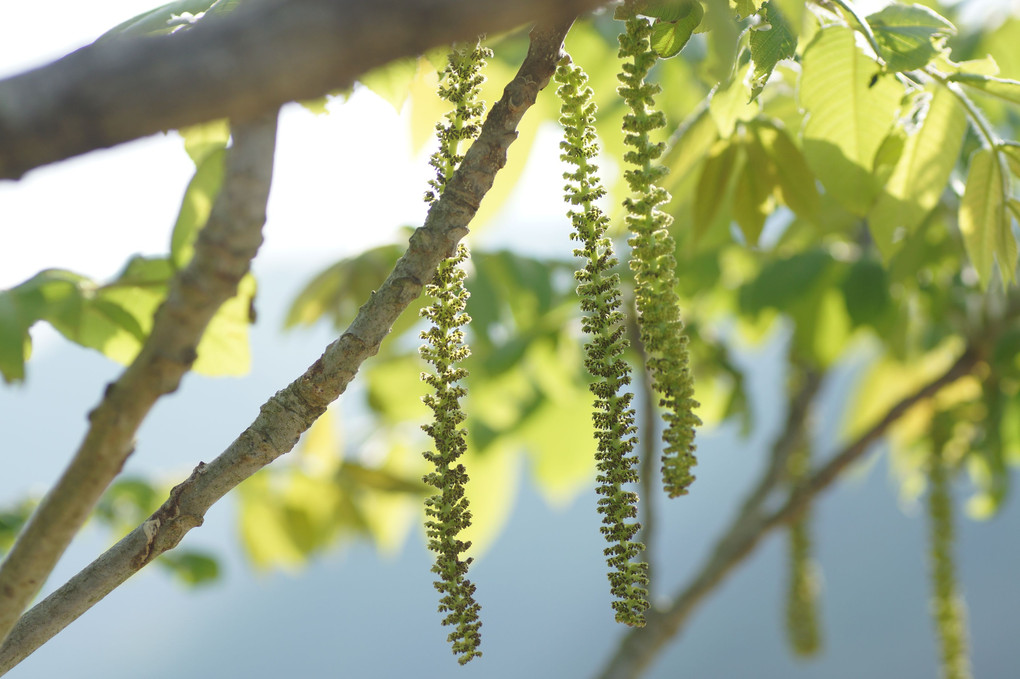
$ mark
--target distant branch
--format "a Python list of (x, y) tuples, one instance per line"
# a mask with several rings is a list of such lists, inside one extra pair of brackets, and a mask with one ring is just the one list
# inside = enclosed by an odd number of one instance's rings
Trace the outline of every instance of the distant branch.
[(314, 98), (352, 85), (355, 79), (369, 70), (399, 58), (415, 56), (431, 48), (462, 40), (473, 40), (481, 33), (499, 33), (532, 21), (553, 23), (599, 7), (607, 0), (371, 0), (248, 0), (232, 13), (203, 20), (188, 30), (161, 36), (107, 40), (83, 48), (46, 66), (0, 82), (0, 178), (17, 178), (36, 167), (159, 132), (218, 118), (241, 120), (272, 111), (288, 101)]
[(26, 607), (37, 594), (56, 563), (133, 450), (136, 431), (158, 398), (174, 391), (197, 357), (196, 349), (205, 329), (223, 302), (233, 297), (261, 243), (275, 147), (276, 112), (234, 129), (234, 144), (228, 155), (223, 188), (214, 205), (206, 227), (199, 233), (192, 262), (173, 277), (166, 299), (155, 315), (152, 331), (138, 356), (115, 383), (108, 385), (101, 402), (88, 416), (90, 423), (86, 436), (66, 470), (37, 508), (0, 568), (0, 638), (5, 637)]
[[(741, 511), (716, 544), (709, 558), (665, 608), (648, 611), (646, 627), (629, 631), (599, 676), (603, 679), (630, 679), (640, 676), (668, 643), (679, 633), (694, 611), (755, 548), (770, 531), (795, 519), (814, 498), (829, 487), (852, 463), (858, 459), (916, 404), (935, 395), (938, 391), (972, 371), (979, 361), (978, 353), (970, 348), (947, 371), (892, 407), (881, 420), (848, 445), (791, 492), (786, 502), (771, 514), (762, 514), (764, 503), (776, 484), (776, 454), (766, 473), (745, 502)], [(777, 447), (788, 434), (789, 420), (787, 429), (777, 442)]]
[(220, 455), (209, 464), (200, 463), (188, 479), (173, 489), (167, 502), (146, 521), (99, 558), (23, 616), (0, 652), (0, 674), (10, 669), (156, 557), (177, 545), (189, 530), (201, 524), (206, 511), (236, 485), (293, 448), (304, 431), (344, 392), (364, 360), (378, 352), (380, 345), (401, 312), (420, 295), (425, 281), (430, 281), (439, 262), (455, 249), (495, 176), (505, 163), (507, 149), (516, 137), (516, 126), (551, 78), (561, 55), (562, 42), (571, 22), (566, 21), (533, 29), (529, 51), (516, 77), (506, 86), (502, 99), (493, 106), (479, 135), (437, 202), (433, 203), (424, 225), (412, 235), (408, 248), (382, 286), (368, 298), (349, 327), (306, 372), (264, 404), (254, 422)]

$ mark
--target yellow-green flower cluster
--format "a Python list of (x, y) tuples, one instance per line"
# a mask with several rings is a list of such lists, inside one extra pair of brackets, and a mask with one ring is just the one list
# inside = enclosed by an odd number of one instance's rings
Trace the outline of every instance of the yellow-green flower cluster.
[(447, 67), (440, 73), (439, 96), (455, 106), (436, 127), (440, 148), (430, 159), (430, 164), (436, 171), (436, 178), (429, 181), (430, 190), (425, 193), (426, 202), (431, 203), (438, 199), (450, 178), (465, 156), (459, 152), (460, 141), (475, 139), (479, 134), (484, 105), (479, 98), (480, 88), (485, 79), (481, 72), (488, 58), (492, 57), (492, 51), (478, 43), (472, 47), (455, 49), (449, 53)]
[(697, 404), (693, 397), (693, 381), (690, 373), (687, 340), (679, 313), (676, 279), (675, 244), (669, 229), (672, 219), (658, 208), (670, 199), (668, 192), (655, 184), (667, 171), (655, 161), (662, 155), (664, 144), (651, 142), (650, 133), (665, 125), (663, 113), (655, 109), (654, 98), (661, 88), (645, 80), (657, 57), (649, 45), (651, 26), (648, 20), (630, 10), (625, 31), (620, 36), (620, 56), (624, 61), (618, 91), (630, 109), (624, 119), (625, 143), (632, 148), (623, 157), (632, 167), (624, 172), (632, 195), (624, 203), (628, 213), (626, 220), (633, 237), (628, 241), (632, 249), (630, 264), (635, 276), (635, 293), (641, 339), (648, 357), (648, 369), (661, 406), (665, 409), (663, 439), (662, 469), (664, 488), (671, 497), (685, 494), (694, 477), (690, 471), (695, 464), (694, 429), (701, 421), (692, 413)]
[[(433, 440), (435, 451), (424, 452), (425, 458), (435, 465), (435, 470), (423, 478), (438, 491), (425, 501), (427, 546), (437, 554), (432, 570), (438, 577), (435, 586), (441, 595), (439, 611), (445, 614), (442, 624), (456, 628), (447, 636), (461, 665), (480, 655), (480, 606), (474, 601), (475, 585), (465, 578), (472, 558), (461, 558), (471, 543), (458, 538), (460, 533), (469, 526), (471, 517), (465, 492), (468, 477), (464, 465), (457, 461), (466, 450), (466, 430), (461, 426), (466, 417), (459, 403), (466, 392), (460, 383), (468, 376), (461, 364), (470, 352), (461, 329), (470, 319), (464, 312), (468, 295), (464, 282), (466, 275), (462, 266), (469, 254), (462, 243), (454, 255), (441, 262), (432, 283), (424, 288), (432, 303), (420, 312), (430, 323), (430, 328), (420, 334), (426, 343), (420, 350), (422, 357), (435, 368), (433, 373), (422, 373), (422, 379), (434, 389), (434, 394), (426, 395), (423, 400), (433, 412), (433, 422), (422, 427)], [(455, 108), (437, 128), (440, 147), (430, 160), (437, 173), (425, 198), (428, 203), (438, 199), (463, 157), (459, 152), (459, 142), (474, 139), (479, 133), (483, 104), (477, 99), (479, 87), (484, 80), (480, 72), (491, 51), (478, 45), (453, 51), (441, 76), (440, 96), (454, 104)]]
[(605, 550), (617, 621), (634, 626), (644, 626), (644, 614), (649, 605), (647, 599), (648, 563), (634, 561), (644, 550), (644, 546), (632, 539), (641, 526), (635, 521), (637, 494), (625, 489), (626, 484), (637, 481), (636, 456), (631, 454), (635, 445), (634, 411), (630, 406), (633, 395), (623, 390), (630, 382), (630, 369), (622, 356), (628, 344), (621, 311), (620, 278), (611, 270), (617, 263), (610, 240), (606, 236), (608, 220), (595, 203), (605, 194), (597, 175), (597, 166), (590, 161), (599, 153), (594, 129), (595, 107), (585, 73), (564, 58), (557, 71), (558, 93), (562, 101), (560, 121), (564, 129), (561, 158), (575, 168), (564, 174), (566, 200), (574, 209), (567, 211), (574, 228), (571, 238), (582, 243), (573, 253), (586, 261), (584, 267), (575, 274), (584, 317), (583, 329), (588, 335), (585, 365), (595, 378), (590, 388), (594, 396), (593, 417), (597, 442), (598, 510), (603, 516), (602, 532), (610, 544)]

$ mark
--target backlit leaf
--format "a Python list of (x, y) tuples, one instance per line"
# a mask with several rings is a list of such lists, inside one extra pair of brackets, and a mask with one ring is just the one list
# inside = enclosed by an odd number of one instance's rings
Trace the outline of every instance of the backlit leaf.
[(908, 5), (893, 3), (879, 11), (870, 15), (866, 19), (881, 49), (881, 56), (891, 71), (903, 71), (924, 68), (941, 50), (941, 46), (935, 43), (956, 32), (953, 24), (930, 8), (916, 4)]
[(700, 237), (709, 229), (723, 205), (728, 192), (728, 188), (736, 170), (736, 162), (738, 158), (738, 146), (721, 139), (713, 148), (703, 167), (694, 201), (693, 213), (695, 234)]
[(1020, 81), (966, 73), (950, 75), (950, 79), (1012, 103), (1020, 105)]
[(214, 202), (222, 186), (226, 150), (222, 148), (208, 152), (199, 164), (194, 175), (187, 188), (171, 238), (171, 259), (177, 268), (183, 268), (191, 259), (194, 249), (194, 242), (198, 233), (207, 223)]
[(965, 192), (960, 204), (959, 222), (968, 256), (978, 275), (983, 287), (987, 287), (991, 274), (993, 262), (998, 257), (1004, 281), (1012, 280), (1012, 268), (1016, 263), (1008, 259), (1007, 239), (1013, 239), (1005, 212), (1005, 201), (1003, 179), (997, 153), (988, 149), (980, 149), (971, 155)]
[(876, 244), (886, 261), (894, 253), (902, 239), (913, 232), (926, 216), (937, 204), (948, 182), (956, 163), (967, 127), (966, 114), (953, 95), (943, 87), (935, 87), (932, 92), (932, 99), (926, 116), (919, 130), (907, 137), (900, 158), (868, 216), (869, 227)]
[(878, 73), (878, 65), (862, 53), (856, 45), (853, 31), (840, 25), (822, 29), (804, 52), (800, 100), (808, 115), (803, 129), (804, 153), (809, 165), (828, 191), (847, 209), (860, 216), (867, 213), (878, 190), (872, 172), (876, 152), (896, 121), (903, 89), (892, 77), (880, 77), (872, 83), (872, 77)]
[(754, 68), (751, 97), (756, 98), (761, 92), (778, 62), (795, 56), (797, 44), (797, 35), (792, 29), (780, 7), (774, 1), (765, 3), (762, 9), (762, 13), (767, 25), (752, 30), (749, 37), (749, 44)]
[(650, 40), (651, 46), (661, 58), (669, 58), (679, 53), (687, 43), (704, 16), (704, 11), (698, 0), (688, 0), (676, 4), (676, 10), (669, 13), (670, 19), (658, 19), (653, 25)]
[(773, 165), (780, 198), (785, 205), (802, 218), (811, 221), (817, 220), (820, 207), (820, 199), (814, 175), (808, 166), (804, 156), (786, 131), (769, 122), (756, 120), (748, 128)]

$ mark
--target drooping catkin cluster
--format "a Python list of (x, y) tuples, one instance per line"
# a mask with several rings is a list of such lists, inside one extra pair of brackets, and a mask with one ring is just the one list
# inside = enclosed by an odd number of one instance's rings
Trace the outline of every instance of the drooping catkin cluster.
[(598, 510), (603, 517), (602, 531), (610, 545), (605, 550), (617, 621), (633, 626), (644, 626), (644, 612), (648, 607), (648, 563), (634, 561), (644, 550), (644, 546), (632, 539), (641, 526), (634, 519), (637, 514), (637, 494), (625, 488), (626, 484), (637, 481), (636, 456), (631, 454), (636, 443), (632, 394), (623, 390), (630, 382), (630, 369), (622, 355), (628, 345), (621, 306), (620, 279), (611, 269), (618, 263), (606, 234), (608, 219), (595, 203), (606, 193), (597, 176), (597, 166), (590, 161), (599, 153), (594, 129), (595, 107), (586, 75), (566, 57), (560, 64), (555, 75), (562, 104), (560, 121), (564, 129), (561, 159), (573, 166), (573, 171), (564, 174), (566, 200), (574, 208), (567, 211), (574, 228), (571, 238), (582, 243), (573, 253), (585, 260), (584, 267), (575, 273), (582, 311), (587, 312), (581, 324), (588, 337), (585, 364), (595, 381), (589, 386), (594, 398), (593, 417), (597, 447)]
[[(810, 513), (806, 508), (796, 519), (789, 529), (789, 569), (786, 605), (786, 627), (789, 644), (794, 653), (802, 657), (816, 656), (821, 648), (821, 638), (818, 614), (818, 599), (819, 589), (816, 565), (812, 557), (812, 548), (810, 532)], [(810, 462), (810, 449), (803, 445), (791, 454), (787, 464), (791, 486), (796, 486), (803, 481), (809, 472)]]
[(929, 488), (928, 509), (930, 526), (931, 574), (933, 591), (932, 602), (932, 614), (941, 645), (942, 675), (945, 679), (968, 679), (972, 676), (970, 669), (964, 603), (958, 590), (953, 552), (954, 537), (952, 500), (950, 491), (947, 464), (942, 453), (942, 446), (937, 442), (928, 469)]
[(623, 173), (632, 194), (623, 202), (628, 212), (626, 220), (632, 235), (630, 264), (635, 276), (635, 293), (641, 340), (649, 357), (648, 369), (664, 410), (664, 419), (662, 469), (664, 488), (671, 497), (685, 494), (694, 477), (690, 471), (695, 464), (694, 428), (702, 423), (692, 411), (698, 404), (693, 398), (693, 380), (690, 372), (687, 342), (679, 312), (676, 278), (675, 244), (669, 229), (672, 219), (659, 208), (670, 200), (669, 192), (655, 184), (667, 171), (655, 162), (663, 152), (664, 144), (651, 142), (650, 133), (666, 125), (664, 115), (654, 107), (654, 97), (661, 89), (645, 80), (657, 57), (650, 47), (651, 24), (633, 11), (632, 3), (628, 2), (629, 13), (625, 30), (619, 37), (622, 66), (618, 91), (630, 109), (624, 118), (625, 143), (632, 148), (623, 159), (632, 166)]
[[(439, 611), (445, 614), (442, 624), (456, 628), (447, 636), (461, 665), (480, 655), (480, 606), (474, 601), (475, 585), (465, 577), (472, 558), (461, 558), (471, 543), (459, 539), (460, 532), (469, 526), (471, 517), (465, 492), (468, 477), (464, 465), (457, 461), (466, 450), (466, 430), (461, 426), (466, 417), (459, 403), (466, 390), (459, 384), (468, 376), (461, 364), (471, 352), (464, 342), (462, 327), (471, 319), (464, 312), (468, 295), (464, 282), (466, 275), (462, 266), (469, 253), (462, 243), (454, 255), (441, 262), (432, 283), (426, 286), (425, 293), (433, 300), (421, 313), (430, 323), (430, 328), (420, 334), (426, 343), (420, 350), (422, 357), (434, 367), (434, 373), (422, 373), (422, 379), (434, 389), (434, 394), (426, 395), (423, 400), (433, 412), (433, 422), (422, 427), (433, 440), (435, 451), (425, 451), (424, 457), (435, 465), (435, 470), (423, 478), (438, 491), (425, 501), (427, 546), (437, 554), (432, 570), (438, 577), (435, 586), (441, 595)], [(453, 51), (441, 76), (440, 96), (454, 104), (455, 108), (437, 128), (440, 146), (430, 161), (437, 175), (425, 197), (428, 203), (438, 199), (463, 157), (459, 152), (459, 142), (478, 137), (483, 105), (478, 99), (478, 90), (483, 80), (480, 71), (491, 51), (479, 45)]]
[(435, 125), (440, 148), (430, 159), (430, 164), (436, 171), (436, 178), (429, 181), (430, 190), (425, 193), (426, 202), (432, 204), (442, 193), (446, 184), (464, 157), (459, 148), (461, 141), (472, 140), (478, 136), (485, 104), (479, 99), (480, 87), (486, 80), (481, 72), (488, 58), (492, 56), (492, 51), (478, 43), (472, 47), (453, 49), (449, 55), (446, 68), (440, 73), (439, 96), (456, 107), (445, 116), (445, 121)]

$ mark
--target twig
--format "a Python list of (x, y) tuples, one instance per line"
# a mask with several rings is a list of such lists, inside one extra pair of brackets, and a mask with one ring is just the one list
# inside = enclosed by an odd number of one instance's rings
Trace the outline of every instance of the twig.
[(288, 101), (314, 98), (350, 86), (359, 75), (399, 58), (415, 56), (433, 47), (505, 31), (528, 22), (555, 23), (605, 4), (607, 0), (514, 0), (289, 0), (250, 0), (229, 15), (209, 17), (188, 30), (169, 35), (106, 40), (90, 45), (46, 66), (0, 82), (0, 178), (18, 178), (32, 168), (155, 133), (218, 118), (243, 119), (274, 110)]
[[(970, 347), (947, 371), (892, 407), (881, 420), (847, 446), (794, 490), (782, 506), (764, 517), (759, 510), (771, 490), (763, 478), (752, 492), (740, 513), (716, 544), (710, 556), (701, 568), (677, 594), (667, 608), (648, 611), (646, 627), (629, 631), (599, 676), (603, 679), (628, 679), (640, 676), (666, 644), (678, 634), (696, 608), (755, 548), (770, 531), (793, 520), (814, 497), (829, 487), (849, 465), (862, 456), (899, 419), (917, 403), (933, 396), (941, 389), (972, 371), (979, 361), (979, 353)], [(766, 475), (772, 474), (774, 461)]]
[(208, 508), (246, 478), (293, 448), (300, 436), (347, 387), (363, 361), (375, 353), (400, 313), (422, 292), (423, 282), (431, 279), (439, 262), (455, 249), (499, 169), (505, 164), (507, 147), (515, 140), (517, 123), (549, 81), (559, 60), (563, 39), (572, 22), (566, 21), (533, 29), (529, 51), (516, 77), (506, 86), (502, 99), (493, 106), (479, 135), (441, 197), (430, 209), (424, 225), (412, 235), (408, 248), (382, 286), (370, 296), (348, 328), (305, 373), (265, 403), (256, 419), (225, 451), (209, 464), (199, 464), (187, 480), (174, 489), (166, 503), (148, 520), (22, 617), (0, 652), (0, 674), (5, 673), (154, 558), (177, 545), (189, 530), (201, 524)]
[(203, 332), (223, 302), (234, 295), (261, 243), (275, 147), (276, 113), (234, 128), (234, 145), (228, 156), (223, 189), (216, 201), (207, 224), (198, 237), (193, 260), (172, 279), (166, 300), (155, 314), (153, 329), (138, 356), (115, 383), (108, 385), (101, 403), (89, 413), (90, 427), (72, 461), (29, 520), (0, 569), (0, 638), (4, 638), (34, 597), (110, 482), (114, 479), (133, 450), (135, 433), (155, 402), (163, 395), (174, 392), (197, 356), (196, 349)]
[(650, 601), (654, 602), (654, 588), (656, 580), (653, 573), (653, 543), (655, 536), (656, 519), (655, 504), (658, 485), (658, 452), (657, 444), (658, 406), (647, 366), (648, 358), (640, 338), (640, 330), (636, 318), (637, 312), (632, 303), (628, 307), (627, 324), (629, 339), (639, 356), (638, 369), (640, 376), (640, 392), (642, 396), (642, 419), (640, 431), (640, 473), (641, 501), (638, 506), (641, 512), (639, 520), (641, 527), (639, 539), (644, 546), (644, 550), (640, 558), (648, 564), (649, 592)]

